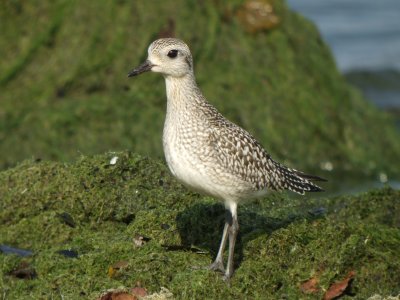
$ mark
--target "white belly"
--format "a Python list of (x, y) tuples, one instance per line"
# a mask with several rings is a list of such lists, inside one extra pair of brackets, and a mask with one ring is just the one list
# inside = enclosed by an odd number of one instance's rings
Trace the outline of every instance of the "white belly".
[(236, 201), (242, 198), (254, 198), (247, 190), (252, 188), (249, 184), (248, 188), (246, 183), (240, 182), (233, 176), (226, 174), (220, 174), (213, 164), (208, 161), (202, 161), (194, 154), (189, 152), (185, 149), (178, 146), (174, 146), (170, 144), (164, 145), (164, 150), (167, 163), (171, 172), (178, 180), (191, 189), (200, 193), (225, 201), (232, 200)]
[(164, 146), (165, 157), (170, 170), (175, 177), (184, 184), (194, 190), (203, 193), (207, 193), (208, 190), (211, 183), (207, 175), (196, 157), (185, 149), (181, 147), (173, 145), (168, 144)]

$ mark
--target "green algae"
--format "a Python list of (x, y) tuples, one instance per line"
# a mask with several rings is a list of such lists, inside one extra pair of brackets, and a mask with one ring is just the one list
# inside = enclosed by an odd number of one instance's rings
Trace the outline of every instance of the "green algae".
[(257, 137), (274, 157), (298, 168), (312, 170), (327, 162), (333, 166), (334, 170), (374, 175), (381, 172), (391, 175), (399, 175), (395, 163), (400, 152), (400, 139), (389, 117), (379, 112), (364, 100), (358, 92), (349, 87), (336, 68), (329, 49), (322, 40), (315, 26), (304, 18), (288, 9), (284, 1), (270, 1), (281, 22), (274, 30), (248, 34), (236, 17), (236, 12), (241, 9), (243, 1), (204, 1), (200, 4), (192, 1), (145, 1), (109, 1), (85, 2), (57, 0), (51, 2), (28, 2), (8, 1), (0, 3), (0, 26), (4, 29), (0, 39), (1, 78), (0, 139), (0, 165), (2, 169), (30, 157), (66, 161), (76, 158), (81, 153), (94, 154), (112, 150), (131, 149), (139, 153), (156, 157), (162, 157), (161, 135), (165, 109), (165, 88), (161, 77), (153, 74), (132, 80), (126, 78), (127, 72), (145, 58), (147, 45), (164, 31), (188, 41), (193, 51), (198, 82), (207, 98), (225, 115), (247, 129)]
[[(330, 52), (313, 24), (287, 8), (284, 1), (271, 1), (281, 22), (275, 30), (248, 34), (234, 15), (244, 1), (175, 1), (173, 5), (165, 1), (111, 1), (84, 2), (59, 0), (51, 2), (29, 2), (8, 1), (0, 3), (0, 26), (4, 29), (0, 38), (1, 75), (0, 140), (0, 168), (5, 169), (26, 158), (33, 158), (0, 173), (0, 244), (32, 250), (35, 254), (24, 258), (0, 253), (0, 294), (7, 299), (95, 299), (108, 288), (131, 287), (139, 282), (152, 293), (165, 286), (179, 299), (275, 299), (320, 298), (328, 287), (354, 270), (356, 274), (349, 293), (357, 300), (377, 294), (399, 295), (400, 192), (385, 188), (354, 196), (306, 199), (279, 193), (241, 205), (239, 210), (240, 234), (235, 257), (237, 268), (229, 288), (219, 274), (196, 268), (210, 263), (216, 254), (224, 220), (224, 205), (189, 191), (172, 178), (163, 163), (129, 152), (111, 152), (95, 156), (79, 156), (114, 150), (129, 149), (151, 156), (162, 156), (161, 134), (165, 108), (165, 88), (161, 77), (153, 74), (127, 81), (126, 72), (145, 58), (147, 45), (164, 31), (188, 41), (193, 51), (198, 82), (207, 97), (221, 112), (253, 133), (274, 157), (298, 168), (311, 170), (329, 162), (335, 170), (353, 174), (399, 174), (396, 163), (400, 149), (400, 139), (389, 118), (365, 102), (357, 91), (349, 87), (336, 68)], [(22, 262), (28, 262), (38, 275), (32, 280), (17, 279), (10, 275)], [(319, 291), (315, 294), (303, 294), (300, 285), (312, 277), (319, 277)], [(110, 278), (108, 268), (118, 261), (126, 261), (128, 265)], [(74, 250), (79, 258), (69, 258), (59, 254), (59, 250)], [(140, 247), (134, 243), (137, 236), (145, 236), (146, 242)], [(115, 164), (111, 163), (112, 157), (119, 157)], [(198, 13), (192, 14), (194, 5)]]
[[(360, 195), (310, 199), (294, 197), (278, 193), (241, 205), (239, 209), (240, 235), (235, 258), (237, 268), (229, 288), (218, 273), (195, 268), (209, 264), (216, 254), (224, 218), (224, 206), (207, 197), (202, 197), (187, 190), (171, 177), (164, 164), (129, 152), (120, 152), (88, 157), (82, 157), (73, 163), (61, 163), (45, 161), (25, 161), (14, 168), (0, 172), (0, 243), (34, 251), (32, 256), (23, 258), (12, 255), (0, 254), (0, 293), (8, 299), (95, 298), (108, 288), (133, 287), (138, 281), (152, 293), (165, 286), (179, 299), (210, 299), (266, 298), (309, 299), (320, 298), (331, 284), (344, 278), (349, 271), (355, 271), (356, 275), (350, 290), (353, 299), (365, 299), (377, 293), (384, 295), (397, 295), (400, 291), (400, 261), (398, 255), (400, 244), (400, 192), (389, 188), (374, 190)], [(17, 279), (8, 274), (25, 260), (38, 272), (35, 279)], [(314, 276), (319, 277), (319, 291), (315, 294), (303, 294), (300, 285)], [(108, 276), (108, 268), (118, 261), (127, 261), (127, 267), (120, 270), (112, 278)], [(72, 250), (78, 252), (78, 258), (69, 258), (58, 254), (59, 250)], [(138, 248), (133, 241), (137, 235), (150, 239)], [(59, 215), (65, 213), (72, 219), (74, 226)], [(112, 157), (119, 157), (115, 164), (110, 164)]]

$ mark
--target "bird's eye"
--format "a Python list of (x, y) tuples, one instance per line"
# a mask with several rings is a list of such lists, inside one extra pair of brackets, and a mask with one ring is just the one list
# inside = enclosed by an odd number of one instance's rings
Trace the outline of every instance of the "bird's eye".
[(178, 50), (170, 50), (167, 55), (168, 57), (172, 58), (176, 58), (178, 54)]

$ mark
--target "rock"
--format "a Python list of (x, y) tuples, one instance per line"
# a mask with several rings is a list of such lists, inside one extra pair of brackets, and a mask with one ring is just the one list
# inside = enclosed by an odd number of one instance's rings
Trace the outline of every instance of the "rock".
[[(189, 191), (169, 175), (164, 164), (129, 152), (118, 152), (118, 164), (110, 168), (107, 164), (114, 153), (85, 157), (71, 163), (25, 161), (14, 168), (0, 172), (0, 243), (33, 250), (34, 255), (23, 258), (28, 263), (19, 268), (21, 256), (0, 254), (1, 280), (7, 288), (7, 298), (20, 299), (28, 294), (33, 298), (51, 297), (56, 287), (66, 298), (75, 299), (84, 294), (87, 299), (97, 299), (106, 288), (132, 287), (133, 283), (140, 281), (150, 294), (164, 286), (177, 298), (225, 299), (232, 298), (279, 298), (298, 299), (304, 297), (303, 291), (313, 290), (313, 296), (321, 299), (325, 291), (334, 283), (344, 279), (352, 269), (356, 275), (351, 291), (357, 299), (366, 299), (378, 291), (384, 295), (389, 295), (398, 288), (400, 280), (400, 261), (398, 255), (400, 244), (400, 192), (389, 188), (373, 190), (359, 195), (319, 198), (292, 198), (283, 193), (271, 194), (264, 199), (258, 199), (239, 206), (239, 220), (241, 228), (241, 238), (237, 245), (237, 268), (229, 287), (223, 283), (219, 274), (200, 269), (193, 270), (193, 266), (205, 266), (211, 263), (217, 249), (224, 220), (224, 205)], [(79, 226), (74, 228), (67, 226), (54, 216), (61, 211), (68, 211)], [(58, 254), (61, 244), (64, 249), (74, 249), (80, 256), (75, 259), (66, 259)], [(131, 237), (138, 233), (150, 239), (143, 246), (134, 248)], [(15, 284), (15, 277), (33, 278), (34, 284)], [(314, 276), (318, 277), (317, 287), (304, 286), (305, 281)], [(136, 217), (129, 223), (123, 222), (130, 213)], [(168, 224), (172, 227), (166, 231), (161, 224)], [(165, 184), (158, 185), (161, 177)]]
[[(19, 9), (5, 3), (0, 4), (0, 10), (7, 12), (1, 17), (5, 30), (0, 39), (2, 72), (0, 76), (1, 100), (0, 153), (0, 168), (5, 169), (28, 157), (68, 161), (77, 157), (77, 153), (92, 154), (121, 149), (132, 149), (142, 154), (162, 158), (161, 136), (165, 110), (165, 87), (158, 75), (148, 75), (134, 82), (128, 80), (125, 75), (131, 67), (141, 61), (151, 40), (158, 36), (174, 35), (187, 41), (194, 53), (196, 76), (205, 95), (226, 116), (252, 133), (276, 159), (296, 168), (311, 172), (330, 161), (334, 173), (349, 172), (375, 177), (382, 171), (390, 177), (399, 175), (397, 164), (400, 148), (400, 138), (390, 118), (373, 107), (364, 100), (359, 92), (349, 86), (337, 69), (328, 48), (314, 25), (303, 17), (289, 10), (283, 0), (203, 1), (196, 8), (199, 13), (193, 14), (193, 3), (186, 1), (152, 1), (144, 3), (124, 1), (99, 3), (95, 8), (89, 3), (56, 1), (39, 6), (26, 3)], [(112, 163), (112, 155), (106, 164)]]

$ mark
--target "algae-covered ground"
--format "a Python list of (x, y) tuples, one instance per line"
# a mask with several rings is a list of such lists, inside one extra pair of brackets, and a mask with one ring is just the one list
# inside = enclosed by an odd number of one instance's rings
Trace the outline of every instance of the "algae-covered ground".
[[(159, 36), (177, 36), (188, 42), (194, 55), (196, 77), (205, 95), (222, 113), (254, 134), (274, 157), (292, 166), (311, 171), (326, 165), (330, 169), (361, 174), (375, 175), (381, 172), (390, 175), (400, 175), (396, 164), (400, 151), (400, 138), (388, 116), (379, 112), (364, 100), (358, 92), (350, 87), (337, 70), (329, 49), (322, 40), (316, 27), (306, 19), (288, 9), (285, 2), (280, 0), (236, 1), (74, 1), (57, 0), (53, 1), (0, 1), (0, 62), (1, 66), (0, 79), (1, 98), (0, 113), (0, 168), (9, 167), (26, 158), (39, 158), (66, 161), (76, 158), (81, 153), (92, 154), (129, 149), (145, 155), (162, 158), (161, 135), (165, 111), (165, 89), (162, 77), (153, 73), (128, 81), (127, 72), (145, 59), (148, 44)], [(251, 5), (246, 3), (271, 3), (272, 11), (265, 7), (272, 29), (249, 28), (250, 17), (246, 19)]]
[[(235, 259), (237, 268), (229, 287), (222, 279), (220, 274), (194, 267), (210, 264), (216, 253), (224, 219), (224, 207), (210, 198), (193, 194), (173, 179), (164, 164), (129, 152), (120, 152), (82, 158), (73, 163), (63, 163), (44, 161), (25, 161), (15, 168), (0, 172), (0, 244), (32, 251), (33, 255), (25, 257), (0, 254), (0, 294), (7, 299), (95, 299), (109, 288), (134, 287), (138, 282), (151, 293), (166, 287), (178, 299), (319, 299), (334, 282), (339, 282), (351, 272), (355, 272), (355, 276), (343, 299), (365, 299), (377, 293), (386, 296), (400, 294), (400, 192), (386, 188), (354, 196), (327, 198), (290, 197), (279, 193), (239, 206), (239, 217), (241, 231)], [(22, 261), (37, 274), (33, 279), (17, 279), (14, 271), (19, 269)], [(314, 278), (317, 282), (314, 293), (309, 294), (302, 290), (303, 284)], [(79, 257), (72, 258), (59, 254), (60, 250), (70, 250)], [(124, 267), (119, 270), (109, 271), (116, 262)]]
[[(319, 299), (331, 288), (347, 282), (343, 299), (365, 299), (376, 294), (387, 296), (400, 294), (400, 192), (389, 188), (373, 190), (363, 194), (335, 197), (319, 194), (320, 198), (298, 197), (278, 193), (241, 205), (239, 209), (240, 234), (235, 260), (237, 267), (229, 286), (215, 273), (198, 267), (210, 264), (215, 256), (224, 222), (223, 204), (189, 191), (172, 178), (164, 163), (153, 158), (162, 156), (161, 134), (165, 111), (165, 87), (161, 76), (147, 74), (133, 80), (126, 79), (127, 72), (145, 59), (147, 45), (158, 37), (175, 36), (186, 40), (192, 49), (198, 82), (206, 97), (227, 117), (247, 129), (261, 141), (274, 158), (291, 166), (325, 176), (321, 170), (338, 172), (327, 176), (335, 186), (345, 181), (336, 174), (369, 175), (393, 178), (399, 175), (400, 136), (389, 116), (378, 111), (362, 98), (359, 92), (349, 86), (337, 70), (330, 52), (313, 24), (287, 8), (285, 1), (123, 1), (0, 1), (0, 90), (0, 296), (4, 299), (96, 299), (107, 289), (143, 287), (151, 293), (167, 288), (178, 299)], [(246, 18), (253, 2), (267, 6), (267, 28), (253, 27)]]

